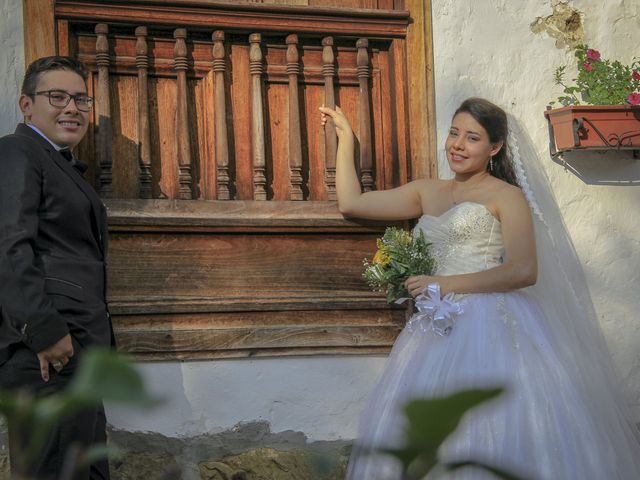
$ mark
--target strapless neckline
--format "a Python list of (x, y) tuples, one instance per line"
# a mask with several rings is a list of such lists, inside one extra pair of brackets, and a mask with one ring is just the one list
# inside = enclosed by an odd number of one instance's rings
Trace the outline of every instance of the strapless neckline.
[(481, 207), (488, 214), (497, 222), (500, 223), (500, 220), (496, 218), (490, 210), (483, 204), (478, 202), (470, 201), (464, 201), (454, 205), (454, 206), (439, 215), (422, 214), (420, 218), (424, 218), (441, 219), (447, 216), (455, 211), (460, 207), (464, 205), (471, 205)]
[(419, 219), (413, 233), (423, 232), (426, 240), (431, 244), (432, 254), (437, 263), (436, 274), (441, 275), (452, 275), (476, 272), (488, 269), (501, 264), (504, 252), (500, 222), (493, 215), (485, 205), (478, 202), (466, 201), (458, 204), (438, 216), (424, 214)]

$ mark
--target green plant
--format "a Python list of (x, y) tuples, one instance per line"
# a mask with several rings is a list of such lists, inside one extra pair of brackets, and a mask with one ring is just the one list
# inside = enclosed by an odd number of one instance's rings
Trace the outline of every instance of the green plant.
[[(561, 66), (556, 69), (554, 76), (555, 84), (562, 86), (564, 95), (559, 96), (557, 100), (562, 106), (585, 104), (598, 105), (612, 105), (625, 104), (640, 105), (640, 59), (635, 58), (630, 65), (625, 65), (617, 60), (613, 61), (602, 59), (599, 51), (589, 48), (585, 45), (579, 45), (575, 51), (578, 67), (578, 76), (573, 79), (574, 85), (569, 85), (565, 82), (566, 66)], [(556, 104), (555, 100), (551, 105)]]
[(409, 402), (405, 407), (405, 411), (408, 421), (408, 425), (405, 436), (405, 447), (398, 449), (387, 449), (381, 450), (394, 456), (403, 464), (403, 480), (417, 480), (422, 479), (428, 474), (436, 471), (449, 472), (463, 468), (475, 468), (484, 470), (503, 480), (523, 480), (518, 475), (486, 463), (470, 459), (447, 463), (441, 461), (438, 455), (438, 450), (447, 437), (457, 428), (463, 416), (468, 410), (497, 397), (504, 391), (502, 388), (476, 389), (459, 391), (448, 396), (428, 399), (416, 399)]
[[(25, 391), (12, 391), (0, 390), (0, 412), (6, 419), (12, 445), (24, 445), (28, 443), (22, 439), (29, 438), (28, 448), (12, 455), (12, 473), (14, 479), (28, 479), (24, 472), (38, 453), (52, 428), (60, 419), (81, 409), (91, 406), (99, 405), (103, 400), (112, 402), (129, 404), (142, 408), (146, 408), (157, 405), (161, 401), (150, 396), (145, 389), (142, 378), (127, 359), (112, 350), (91, 347), (84, 352), (77, 371), (72, 381), (66, 389), (47, 396), (37, 396)], [(71, 478), (75, 467), (83, 463), (91, 463), (107, 454), (107, 445), (97, 445), (86, 452), (74, 445), (70, 445), (65, 458), (64, 472), (60, 480)]]

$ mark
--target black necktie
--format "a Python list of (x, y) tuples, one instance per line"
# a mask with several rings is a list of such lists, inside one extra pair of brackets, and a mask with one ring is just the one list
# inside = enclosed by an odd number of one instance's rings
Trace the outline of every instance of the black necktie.
[(60, 148), (59, 152), (81, 175), (83, 175), (88, 168), (86, 164), (74, 158), (70, 148), (69, 147), (65, 147), (61, 149)]

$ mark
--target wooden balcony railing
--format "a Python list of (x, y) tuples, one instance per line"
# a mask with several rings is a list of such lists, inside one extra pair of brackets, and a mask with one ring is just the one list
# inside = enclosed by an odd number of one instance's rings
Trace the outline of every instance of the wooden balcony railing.
[[(371, 36), (347, 36), (336, 9), (308, 9), (293, 31), (274, 31), (276, 18), (265, 13), (265, 30), (246, 30), (246, 18), (227, 6), (211, 19), (228, 28), (205, 27), (190, 16), (191, 25), (170, 27), (160, 8), (152, 19), (122, 2), (107, 2), (100, 9), (86, 5), (97, 2), (58, 2), (57, 13), (71, 18), (59, 21), (61, 41), (92, 69), (91, 87), (97, 99), (94, 121), (96, 137), (88, 136), (81, 153), (92, 165), (92, 179), (103, 198), (152, 198), (222, 200), (335, 200), (335, 134), (331, 124), (322, 132), (317, 106), (340, 104), (350, 119), (359, 141), (360, 174), (364, 191), (389, 186), (392, 171), (408, 161), (407, 152), (396, 147), (408, 144), (405, 104), (388, 101), (387, 93), (408, 88), (403, 81), (404, 60), (400, 56), (408, 19), (405, 12), (367, 13), (350, 33), (367, 33)], [(334, 15), (325, 30), (340, 29), (341, 35), (324, 35), (317, 32), (318, 22), (330, 12)], [(110, 18), (112, 23), (93, 23), (83, 16)], [(301, 10), (288, 7), (289, 15), (300, 17)], [(135, 14), (146, 22), (137, 24)], [(195, 2), (177, 2), (188, 6)]]

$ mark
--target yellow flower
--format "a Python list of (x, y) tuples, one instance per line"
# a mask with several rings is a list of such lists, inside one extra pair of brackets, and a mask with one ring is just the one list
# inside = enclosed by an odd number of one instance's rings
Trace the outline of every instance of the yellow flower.
[(381, 264), (379, 265), (385, 266), (389, 264), (391, 260), (390, 256), (381, 249), (379, 249), (376, 253), (373, 258), (372, 263), (377, 264)]

